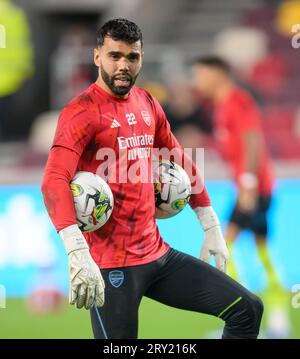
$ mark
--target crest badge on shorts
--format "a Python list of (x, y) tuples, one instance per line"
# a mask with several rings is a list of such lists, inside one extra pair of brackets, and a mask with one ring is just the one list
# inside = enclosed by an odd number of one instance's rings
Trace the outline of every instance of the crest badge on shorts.
[(113, 287), (118, 288), (123, 284), (124, 280), (124, 272), (119, 270), (114, 270), (109, 272), (109, 280), (112, 286), (115, 286)]
[(151, 125), (151, 117), (148, 111), (144, 110), (140, 112), (142, 113), (141, 114), (144, 121), (147, 125), (149, 128)]

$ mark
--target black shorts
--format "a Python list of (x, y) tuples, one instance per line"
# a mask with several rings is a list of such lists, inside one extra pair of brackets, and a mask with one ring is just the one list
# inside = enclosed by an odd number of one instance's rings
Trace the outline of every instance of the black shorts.
[(214, 267), (194, 257), (170, 248), (162, 257), (148, 264), (119, 268), (101, 270), (105, 284), (105, 303), (103, 307), (98, 308), (94, 306), (91, 310), (91, 319), (94, 337), (98, 339), (135, 339), (138, 335), (138, 310), (142, 297), (146, 296), (164, 304), (177, 308), (204, 313), (219, 317), (226, 322), (222, 338), (256, 338), (258, 334), (262, 312), (262, 304), (259, 298), (231, 278)]
[(267, 212), (270, 206), (271, 196), (259, 196), (257, 206), (253, 211), (245, 213), (240, 211), (236, 204), (229, 219), (229, 222), (234, 224), (243, 229), (248, 229), (252, 231), (256, 235), (267, 236), (268, 232)]

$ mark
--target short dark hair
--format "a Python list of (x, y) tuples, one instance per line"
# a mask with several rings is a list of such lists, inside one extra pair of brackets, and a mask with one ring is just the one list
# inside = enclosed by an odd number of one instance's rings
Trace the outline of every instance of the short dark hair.
[(105, 37), (110, 37), (114, 40), (119, 40), (131, 44), (141, 40), (141, 46), (143, 46), (143, 38), (142, 33), (139, 27), (135, 23), (123, 18), (117, 18), (107, 21), (97, 32), (97, 46), (102, 46), (104, 42)]
[(213, 55), (209, 55), (211, 56), (205, 56), (196, 58), (193, 62), (192, 60), (192, 64), (197, 65), (197, 64), (201, 65), (205, 65), (211, 67), (221, 70), (227, 74), (231, 74), (232, 69), (228, 62), (223, 59), (220, 57)]

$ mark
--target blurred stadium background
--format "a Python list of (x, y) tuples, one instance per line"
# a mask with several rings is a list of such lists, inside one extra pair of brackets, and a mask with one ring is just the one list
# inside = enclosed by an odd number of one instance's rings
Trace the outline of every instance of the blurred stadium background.
[[(6, 28), (6, 48), (0, 48), (0, 291), (1, 300), (0, 319), (0, 338), (88, 338), (92, 337), (88, 312), (67, 306), (66, 298), (68, 289), (67, 258), (59, 239), (47, 216), (40, 191), (40, 185), (45, 163), (55, 128), (59, 110), (73, 97), (95, 80), (96, 71), (92, 63), (92, 51), (95, 41), (95, 28), (107, 19), (114, 17), (126, 17), (138, 23), (143, 31), (145, 40), (145, 64), (138, 84), (146, 88), (159, 99), (165, 108), (174, 132), (185, 147), (205, 147), (205, 180), (213, 202), (224, 226), (235, 197), (235, 189), (229, 178), (229, 170), (218, 153), (213, 139), (210, 106), (195, 94), (190, 85), (192, 80), (188, 62), (196, 56), (210, 54), (219, 54), (231, 63), (240, 81), (255, 97), (263, 110), (265, 135), (275, 168), (277, 177), (274, 199), (270, 213), (271, 231), (268, 244), (273, 262), (283, 286), (292, 294), (292, 287), (300, 281), (299, 257), (300, 247), (298, 227), (300, 195), (300, 49), (297, 42), (295, 24), (300, 24), (300, 1), (194, 0), (65, 0), (0, 0), (0, 24)], [(218, 319), (166, 307), (145, 299), (141, 305), (139, 338), (189, 338), (212, 337), (222, 324)], [(187, 209), (175, 218), (159, 222), (160, 229), (166, 241), (175, 247), (198, 257), (201, 244), (201, 233), (191, 210)], [(234, 253), (244, 285), (259, 293), (265, 286), (265, 275), (257, 259), (253, 238), (245, 232), (237, 243)], [(289, 305), (291, 325), (290, 338), (300, 338), (300, 310)]]

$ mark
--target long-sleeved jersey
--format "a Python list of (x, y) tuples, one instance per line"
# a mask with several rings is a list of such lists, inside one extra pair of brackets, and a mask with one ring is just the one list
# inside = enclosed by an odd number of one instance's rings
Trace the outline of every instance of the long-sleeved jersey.
[[(69, 184), (77, 171), (89, 171), (102, 177), (107, 175), (107, 181), (114, 195), (114, 207), (111, 217), (105, 225), (96, 231), (84, 234), (90, 249), (91, 255), (100, 268), (112, 268), (144, 264), (155, 260), (165, 254), (169, 247), (160, 235), (154, 216), (155, 204), (153, 183), (145, 180), (144, 174), (152, 172), (152, 154), (154, 148), (175, 150), (195, 176), (192, 182), (194, 189), (190, 201), (191, 207), (206, 206), (210, 205), (210, 201), (198, 170), (191, 160), (183, 154), (183, 150), (170, 130), (170, 126), (160, 105), (148, 92), (136, 86), (132, 88), (127, 99), (120, 99), (109, 94), (95, 83), (66, 106), (60, 116), (55, 136), (46, 167), (42, 187), (45, 204), (51, 219), (58, 231), (70, 225), (77, 223), (74, 206)], [(106, 161), (109, 156), (112, 158), (111, 162)]]

